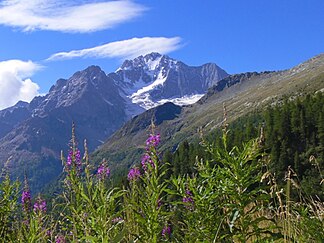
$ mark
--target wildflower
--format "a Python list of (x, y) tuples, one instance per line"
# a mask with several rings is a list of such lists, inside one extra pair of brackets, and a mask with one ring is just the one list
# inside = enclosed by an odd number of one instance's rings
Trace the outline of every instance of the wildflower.
[(120, 217), (116, 217), (118, 218), (113, 218), (112, 220), (112, 224), (113, 222), (114, 224), (120, 222), (122, 222), (124, 220)]
[(38, 197), (33, 207), (35, 213), (45, 213), (47, 209), (46, 206), (46, 201), (42, 199), (39, 197)]
[(136, 181), (141, 175), (140, 170), (136, 167), (132, 168), (131, 168), (129, 172), (127, 177), (129, 181)]
[(155, 162), (154, 162), (157, 155), (156, 154), (156, 148), (160, 142), (160, 136), (159, 134), (155, 135), (152, 132), (152, 135), (151, 133), (146, 141), (146, 151), (142, 158), (141, 162), (142, 168), (145, 170), (143, 171), (147, 171), (149, 163), (151, 166), (151, 167), (155, 168)]
[(73, 152), (73, 149), (69, 149), (71, 150), (69, 151), (66, 163), (67, 167), (75, 166), (80, 172), (82, 164), (81, 158), (81, 154), (79, 149), (77, 147)]
[(154, 164), (150, 156), (150, 154), (149, 156), (146, 152), (142, 158), (141, 163), (142, 167), (144, 170), (145, 172), (147, 169), (147, 164), (150, 164), (153, 168), (154, 166)]
[(187, 189), (186, 192), (187, 195), (192, 196), (192, 192), (191, 191)]
[(160, 134), (154, 135), (155, 134), (150, 134), (150, 135), (146, 141), (147, 148), (151, 147), (149, 146), (157, 147), (160, 142)]
[(170, 237), (171, 235), (171, 229), (170, 225), (166, 225), (162, 230), (162, 236), (165, 237)]
[(80, 150), (76, 148), (75, 153), (75, 163), (77, 168), (81, 168), (82, 164), (81, 159), (81, 155)]
[(55, 238), (55, 243), (65, 243), (66, 241), (64, 236), (60, 234), (61, 235), (57, 235)]
[(162, 201), (160, 197), (157, 202), (157, 208), (160, 208), (161, 207), (163, 202)]
[(30, 222), (27, 218), (26, 220), (23, 220), (22, 222), (25, 226), (29, 226)]
[(67, 159), (66, 164), (69, 168), (72, 164), (73, 150), (70, 150), (68, 154), (68, 155)]
[(110, 176), (110, 168), (107, 168), (109, 167), (104, 164), (106, 163), (103, 163), (98, 167), (97, 172), (97, 176), (101, 179), (103, 179)]
[(190, 190), (186, 190), (186, 196), (183, 197), (182, 201), (185, 205), (185, 208), (192, 211), (194, 208), (194, 199), (191, 197), (193, 196), (191, 191)]
[(31, 194), (29, 188), (27, 177), (25, 175), (24, 184), (24, 189), (22, 193), (22, 199), (21, 197), (22, 207), (24, 212), (27, 213), (30, 211), (31, 205)]
[(22, 194), (22, 203), (23, 207), (28, 205), (29, 203), (30, 205), (31, 197), (30, 191), (23, 191)]
[(183, 197), (183, 201), (184, 203), (188, 203), (193, 204), (194, 202), (193, 198), (192, 197), (188, 197), (187, 196)]

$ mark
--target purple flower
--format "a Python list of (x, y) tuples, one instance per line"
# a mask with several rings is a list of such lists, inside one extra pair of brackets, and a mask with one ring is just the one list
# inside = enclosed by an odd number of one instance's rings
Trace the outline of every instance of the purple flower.
[(76, 148), (75, 153), (75, 162), (77, 167), (80, 167), (81, 165), (81, 155), (80, 150)]
[(145, 153), (143, 157), (142, 158), (141, 163), (142, 167), (144, 170), (145, 172), (147, 169), (147, 164), (150, 164), (154, 169), (154, 164), (149, 154)]
[(57, 235), (55, 238), (55, 243), (65, 243), (66, 241), (65, 242), (65, 237), (62, 235)]
[(104, 163), (100, 165), (97, 170), (97, 176), (101, 179), (103, 179), (110, 176), (110, 168), (104, 164)]
[(35, 213), (45, 213), (47, 209), (46, 206), (46, 201), (42, 199), (39, 196), (35, 203), (33, 207)]
[(140, 170), (136, 167), (132, 168), (131, 168), (129, 172), (127, 177), (129, 181), (136, 181), (141, 175)]
[(23, 220), (22, 223), (27, 226), (29, 226), (30, 222), (27, 218), (26, 220)]
[(184, 197), (183, 200), (184, 203), (192, 203), (190, 204), (194, 203), (194, 202), (193, 198), (189, 197)]
[(79, 149), (77, 147), (73, 152), (73, 149), (70, 149), (67, 159), (66, 164), (69, 170), (71, 166), (75, 166), (76, 167), (78, 171), (80, 171), (82, 166), (81, 154)]
[(186, 193), (188, 196), (192, 196), (193, 195), (191, 191), (187, 189), (186, 192)]
[(22, 193), (21, 204), (22, 202), (22, 207), (24, 212), (27, 213), (30, 211), (31, 207), (31, 195), (28, 184), (28, 182), (26, 176), (24, 182), (25, 186), (24, 184), (24, 189)]
[(98, 168), (97, 173), (99, 175), (103, 174), (105, 169), (104, 165), (100, 165)]
[(115, 223), (113, 224), (120, 222), (124, 221), (123, 220), (121, 217), (117, 217), (112, 219), (112, 223)]
[(165, 225), (163, 229), (162, 230), (162, 236), (165, 237), (170, 237), (171, 233), (171, 228), (168, 224), (166, 227)]
[(66, 162), (67, 166), (71, 166), (72, 164), (73, 150), (70, 150), (68, 154), (67, 161)]
[(161, 207), (163, 203), (161, 199), (162, 198), (158, 199), (157, 204), (157, 208), (160, 208)]
[(22, 203), (23, 205), (29, 202), (30, 202), (31, 198), (31, 196), (30, 191), (23, 191), (22, 194)]
[(150, 134), (150, 135), (146, 141), (146, 143), (147, 147), (154, 146), (152, 147), (157, 147), (160, 142), (160, 134), (154, 135), (155, 134)]
[(191, 212), (194, 208), (194, 199), (192, 197), (193, 195), (191, 191), (190, 190), (186, 190), (186, 195), (188, 196), (183, 197), (182, 201), (185, 205), (186, 209), (191, 210)]
[(156, 153), (155, 149), (158, 145), (160, 142), (160, 136), (159, 134), (155, 135), (151, 133), (146, 141), (146, 151), (142, 158), (141, 162), (143, 170), (146, 171), (147, 171), (148, 167), (147, 167), (149, 163), (153, 168), (155, 167), (155, 163), (154, 163), (152, 158), (155, 158), (156, 155), (154, 154)]

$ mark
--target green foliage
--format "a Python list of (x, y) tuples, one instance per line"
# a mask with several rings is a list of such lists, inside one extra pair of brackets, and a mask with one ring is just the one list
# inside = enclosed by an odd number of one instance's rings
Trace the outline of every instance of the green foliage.
[(95, 242), (108, 242), (108, 240), (120, 237), (120, 231), (124, 230), (121, 222), (113, 220), (120, 216), (121, 212), (117, 213), (118, 200), (124, 193), (116, 188), (109, 187), (109, 177), (110, 171), (104, 161), (95, 175), (91, 173), (92, 169), (88, 161), (87, 148), (85, 148), (86, 153), (82, 160), (80, 156), (80, 152), (77, 148), (73, 128), (72, 133), (72, 138), (70, 151), (67, 160), (63, 159), (67, 175), (65, 179), (65, 188), (56, 206), (56, 210), (60, 211), (59, 224), (57, 227), (60, 233), (69, 241), (75, 241), (79, 240)]
[[(106, 159), (96, 169), (89, 161), (86, 144), (83, 158), (77, 146), (73, 128), (69, 154), (66, 159), (62, 156), (64, 168), (63, 189), (46, 210), (43, 206), (43, 197), (39, 196), (35, 199), (30, 198), (30, 194), (24, 193), (25, 203), (20, 204), (20, 183), (11, 181), (7, 172), (3, 171), (0, 186), (0, 239), (4, 242), (320, 242), (324, 237), (324, 204), (320, 197), (316, 198), (314, 190), (321, 196), (323, 184), (323, 123), (323, 94), (301, 100), (283, 102), (278, 108), (271, 108), (262, 115), (252, 114), (239, 120), (223, 130), (219, 130), (203, 139), (200, 144), (185, 142), (179, 145), (176, 153), (167, 152), (160, 158), (158, 146), (160, 137), (152, 132), (147, 142), (140, 169), (132, 167), (121, 187), (116, 187), (110, 177), (110, 171)], [(260, 127), (264, 127), (259, 138), (255, 138)], [(28, 191), (27, 178), (23, 192)], [(309, 115), (315, 111), (317, 115)], [(30, 202), (34, 202), (33, 210)]]
[(158, 242), (162, 239), (161, 234), (163, 227), (168, 224), (169, 212), (166, 211), (167, 205), (165, 201), (166, 194), (165, 193), (167, 186), (167, 182), (163, 179), (166, 172), (166, 164), (162, 164), (157, 155), (156, 147), (150, 144), (147, 148), (146, 155), (148, 160), (142, 160), (142, 166), (144, 163), (144, 170), (142, 176), (137, 180), (131, 180), (125, 198), (125, 211), (127, 220), (126, 224), (129, 234), (127, 240), (128, 242), (132, 241), (149, 242)]
[(18, 220), (18, 207), (19, 189), (20, 185), (18, 181), (11, 182), (8, 172), (6, 171), (6, 167), (9, 161), (8, 161), (1, 175), (0, 192), (0, 239), (9, 242), (14, 240), (14, 234), (17, 229), (17, 225), (16, 224)]
[[(227, 150), (227, 137), (225, 132), (223, 139), (223, 147), (208, 144), (204, 144), (208, 153), (211, 154), (211, 160), (203, 160), (197, 161), (197, 174), (191, 178), (189, 177), (178, 177), (171, 180), (176, 189), (174, 193), (179, 197), (183, 197), (183, 207), (180, 207), (181, 211), (181, 218), (183, 219), (181, 231), (184, 232), (184, 241), (190, 241), (195, 238), (199, 241), (218, 242), (231, 239), (234, 241), (245, 242), (249, 240), (264, 240), (270, 235), (269, 230), (275, 227), (271, 220), (264, 216), (261, 212), (266, 212), (271, 198), (268, 192), (269, 188), (261, 182), (265, 158), (259, 145), (256, 140), (252, 140), (243, 146), (242, 150), (237, 147)], [(266, 227), (259, 226), (267, 222), (268, 226)]]
[[(285, 183), (284, 179), (286, 170), (290, 167), (298, 174), (301, 186), (306, 193), (313, 196), (317, 195), (324, 201), (324, 184), (318, 183), (323, 180), (324, 168), (324, 95), (320, 92), (313, 96), (299, 97), (294, 100), (289, 101), (286, 99), (276, 106), (270, 107), (266, 110), (262, 112), (256, 111), (240, 118), (229, 124), (229, 129), (230, 133), (227, 136), (227, 141), (228, 147), (232, 147), (237, 146), (241, 149), (243, 144), (257, 136), (262, 126), (265, 134), (265, 151), (270, 154), (271, 159), (269, 165), (270, 170), (275, 176), (277, 181), (282, 187)], [(189, 144), (185, 141), (184, 143), (180, 144), (172, 156), (168, 155), (171, 162), (173, 175), (189, 175), (195, 171), (193, 164), (197, 155), (199, 159), (210, 160), (210, 154), (202, 150), (198, 142), (193, 142)], [(220, 128), (206, 136), (205, 140), (217, 146), (222, 146), (222, 132)], [(308, 160), (313, 155), (317, 160), (317, 164), (312, 163)]]

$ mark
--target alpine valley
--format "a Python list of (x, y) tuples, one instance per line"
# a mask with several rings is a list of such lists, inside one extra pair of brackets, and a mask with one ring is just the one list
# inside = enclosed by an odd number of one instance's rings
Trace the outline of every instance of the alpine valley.
[(293, 98), (303, 95), (324, 91), (324, 54), (319, 55), (289, 70), (278, 71), (252, 72), (230, 75), (215, 64), (211, 63), (196, 67), (189, 66), (182, 62), (158, 53), (151, 53), (131, 60), (127, 60), (114, 72), (107, 74), (98, 66), (91, 66), (82, 71), (78, 71), (68, 79), (59, 79), (45, 96), (36, 97), (29, 103), (19, 102), (14, 106), (0, 111), (0, 167), (4, 166), (5, 162), (9, 161), (8, 167), (12, 176), (22, 178), (26, 173), (32, 190), (39, 191), (49, 184), (55, 182), (62, 172), (62, 165), (60, 161), (60, 151), (68, 152), (71, 135), (71, 128), (73, 121), (76, 126), (76, 135), (79, 142), (78, 147), (82, 150), (84, 138), (86, 139), (93, 163), (99, 163), (105, 157), (113, 171), (122, 170), (127, 171), (129, 167), (139, 162), (145, 145), (145, 140), (150, 132), (151, 120), (155, 123), (156, 129), (161, 135), (161, 151), (175, 150), (182, 141), (195, 139), (198, 135), (197, 130), (207, 133), (221, 126), (223, 118), (223, 104), (227, 107), (227, 117), (230, 122), (250, 112), (280, 103), (283, 97)]
[[(0, 111), (0, 164), (2, 168), (7, 160), (11, 176), (21, 178), (27, 173), (32, 190), (38, 191), (48, 184), (56, 180), (62, 171), (62, 165), (60, 161), (60, 151), (68, 151), (72, 122), (76, 124), (78, 142), (86, 139), (89, 151), (93, 151), (118, 129), (133, 117), (149, 109), (168, 102), (172, 102), (179, 105), (188, 105), (197, 101), (211, 88), (229, 75), (215, 64), (210, 63), (197, 67), (192, 67), (159, 53), (152, 53), (144, 56), (140, 56), (132, 60), (127, 60), (114, 72), (107, 74), (98, 66), (91, 66), (82, 71), (77, 72), (68, 79), (60, 79), (51, 88), (45, 96), (36, 97), (29, 103), (19, 102), (14, 106)], [(83, 148), (83, 143), (78, 145)]]
[[(207, 92), (200, 100), (193, 104), (182, 106), (177, 105), (169, 102), (140, 114), (129, 121), (109, 138), (102, 146), (93, 153), (93, 160), (99, 163), (102, 158), (106, 158), (109, 162), (112, 168), (118, 171), (128, 170), (132, 165), (140, 163), (142, 154), (145, 150), (145, 141), (151, 131), (150, 128), (152, 119), (156, 125), (155, 129), (161, 136), (160, 151), (176, 151), (180, 144), (184, 141), (197, 141), (201, 133), (207, 135), (213, 131), (222, 127), (224, 115), (224, 104), (227, 111), (227, 122), (231, 123), (248, 114), (255, 113), (260, 114), (270, 107), (279, 107), (286, 100), (293, 100), (324, 91), (324, 53), (312, 58), (307, 61), (287, 70), (272, 72), (267, 71), (259, 73), (255, 72), (250, 72), (231, 75), (219, 81), (213, 86), (209, 88)], [(240, 124), (242, 130), (246, 124)], [(278, 134), (276, 139), (281, 139)], [(183, 161), (183, 163), (188, 163), (188, 161)], [(308, 121), (312, 118), (306, 118)], [(257, 127), (261, 124), (256, 124)]]

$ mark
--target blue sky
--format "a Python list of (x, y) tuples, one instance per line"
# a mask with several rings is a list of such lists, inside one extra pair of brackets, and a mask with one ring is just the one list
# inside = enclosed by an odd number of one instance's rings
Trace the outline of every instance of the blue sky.
[(154, 51), (158, 51), (191, 65), (199, 65), (209, 62), (214, 62), (231, 74), (249, 71), (280, 70), (292, 67), (324, 51), (324, 0), (244, 0), (122, 0), (111, 1), (71, 0), (0, 0), (0, 110), (22, 100), (30, 101), (36, 94), (45, 94), (58, 78), (69, 78), (73, 73), (90, 65), (99, 65), (107, 73), (116, 70), (124, 59)]

